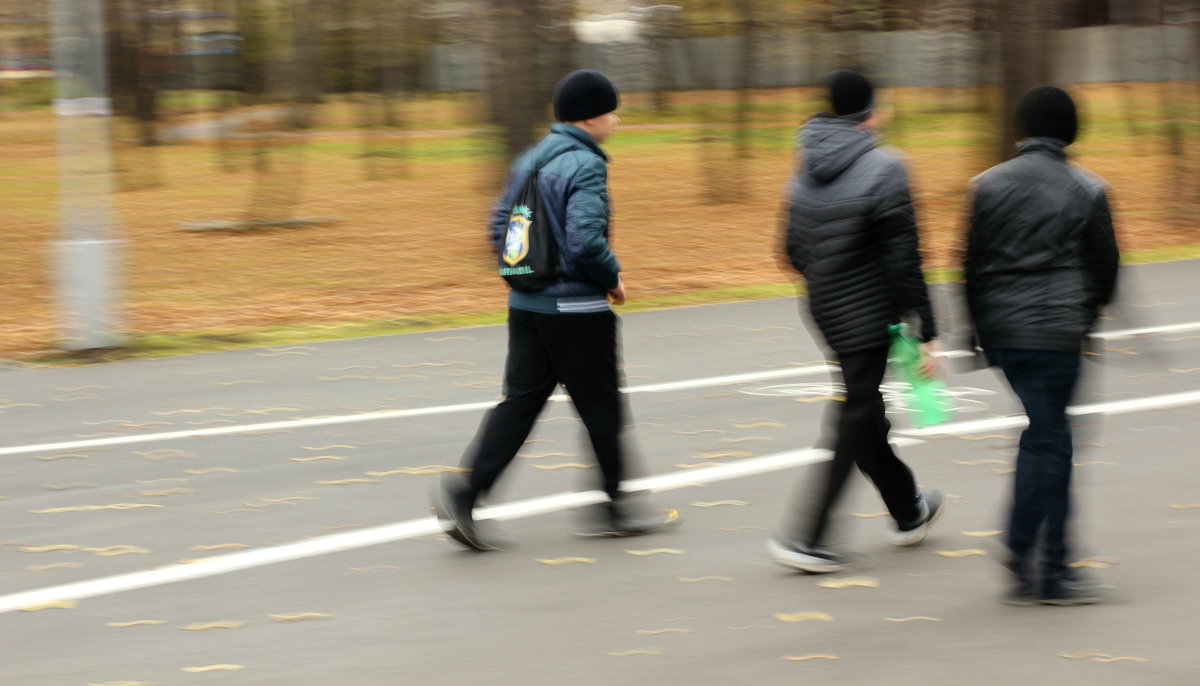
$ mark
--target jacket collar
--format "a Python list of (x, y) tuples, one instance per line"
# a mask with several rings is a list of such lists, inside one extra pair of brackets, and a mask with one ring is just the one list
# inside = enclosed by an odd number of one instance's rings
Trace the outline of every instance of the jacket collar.
[(609, 159), (606, 153), (589, 133), (581, 128), (571, 124), (563, 123), (557, 123), (551, 126), (551, 132), (568, 136), (576, 140), (600, 156), (606, 161)]
[(1034, 137), (1022, 141), (1018, 146), (1018, 155), (1022, 155), (1037, 152), (1044, 152), (1059, 160), (1066, 160), (1066, 154), (1065, 149), (1069, 144), (1057, 138), (1047, 137)]

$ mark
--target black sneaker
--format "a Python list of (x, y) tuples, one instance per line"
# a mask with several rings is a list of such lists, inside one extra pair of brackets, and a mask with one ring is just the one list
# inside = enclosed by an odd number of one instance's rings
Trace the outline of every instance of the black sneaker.
[(787, 540), (773, 537), (768, 540), (767, 547), (767, 555), (774, 561), (782, 565), (808, 573), (817, 574), (837, 572), (846, 568), (847, 564), (844, 558), (831, 551), (820, 547), (797, 544)]
[(1080, 577), (1069, 577), (1047, 582), (1038, 598), (1038, 602), (1044, 605), (1063, 606), (1073, 606), (1094, 604), (1103, 601), (1100, 585), (1089, 579)]
[(431, 507), (444, 531), (453, 539), (470, 549), (482, 552), (500, 550), (499, 546), (481, 537), (473, 517), (473, 502), (468, 493), (444, 488), (437, 491)]
[(573, 533), (580, 536), (593, 537), (623, 537), (645, 535), (657, 532), (678, 521), (678, 511), (671, 509), (641, 512), (623, 500), (618, 502), (611, 502), (592, 509), (584, 515), (583, 521), (574, 528)]
[(889, 532), (888, 537), (891, 544), (898, 546), (916, 546), (925, 540), (931, 527), (940, 517), (944, 510), (943, 494), (937, 490), (922, 492), (918, 497), (917, 504), (919, 516), (915, 521), (898, 526), (897, 530)]
[(1038, 604), (1040, 601), (1034, 584), (1028, 581), (1022, 580), (1017, 580), (1003, 597), (1002, 602), (1008, 605), (1015, 606), (1032, 606)]
[(1003, 603), (1014, 606), (1030, 606), (1038, 604), (1039, 600), (1036, 584), (1033, 580), (1026, 563), (1011, 557), (1003, 564), (1009, 573), (1009, 577), (1012, 583), (1009, 589), (1002, 598)]

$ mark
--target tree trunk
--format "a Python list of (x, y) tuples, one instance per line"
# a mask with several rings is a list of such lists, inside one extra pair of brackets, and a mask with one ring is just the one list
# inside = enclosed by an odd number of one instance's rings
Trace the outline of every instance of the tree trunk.
[[(742, 53), (739, 59), (738, 90), (735, 129), (735, 155), (738, 160), (745, 160), (752, 157), (749, 123), (751, 111), (755, 72), (758, 68), (757, 59), (759, 43), (759, 28), (756, 15), (755, 0), (738, 0), (738, 8), (741, 13), (743, 45)], [(744, 174), (736, 173), (738, 179), (742, 178)]]
[(494, 97), (495, 119), (503, 129), (506, 156), (509, 163), (535, 141), (534, 127), (544, 119), (545, 95), (539, 91), (537, 33), (529, 28), (540, 24), (539, 0), (492, 0), (494, 33), (493, 42), (496, 58), (494, 62), (498, 70)]
[(132, 0), (129, 6), (133, 13), (136, 30), (129, 38), (132, 44), (135, 67), (133, 87), (133, 114), (137, 124), (139, 140), (143, 146), (157, 145), (156, 122), (158, 118), (158, 102), (159, 76), (156, 72), (162, 68), (161, 60), (156, 57), (154, 44), (156, 33), (151, 13), (155, 3), (151, 0)]
[(322, 103), (320, 83), (320, 68), (318, 46), (318, 10), (320, 3), (316, 0), (293, 0), (291, 4), (292, 52), (292, 82), (293, 90), (291, 126), (295, 128), (308, 128), (314, 124), (311, 105)]
[(1051, 30), (1057, 27), (1056, 13), (1048, 0), (1000, 0), (998, 18), (1000, 47), (1002, 125), (998, 154), (1000, 160), (1010, 159), (1015, 153), (1015, 145), (1020, 134), (1015, 111), (1020, 99), (1031, 87), (1049, 80), (1051, 52), (1049, 43)]

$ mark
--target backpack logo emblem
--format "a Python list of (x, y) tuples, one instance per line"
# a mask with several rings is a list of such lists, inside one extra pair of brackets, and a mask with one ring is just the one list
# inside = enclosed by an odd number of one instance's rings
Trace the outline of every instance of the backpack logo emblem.
[(532, 222), (532, 211), (523, 204), (515, 207), (510, 217), (505, 243), (505, 248), (502, 255), (503, 261), (511, 266), (515, 265), (527, 256), (529, 252), (529, 235)]

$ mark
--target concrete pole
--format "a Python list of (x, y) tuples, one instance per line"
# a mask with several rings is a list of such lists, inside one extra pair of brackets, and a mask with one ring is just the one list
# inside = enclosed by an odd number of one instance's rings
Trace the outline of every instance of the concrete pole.
[(56, 85), (55, 112), (57, 116), (60, 175), (60, 237), (54, 244), (55, 283), (60, 327), (60, 347), (71, 351), (118, 346), (117, 287), (119, 242), (114, 238), (115, 224), (112, 203), (112, 173), (110, 120), (112, 109), (109, 94), (102, 0), (50, 0), (51, 36)]

